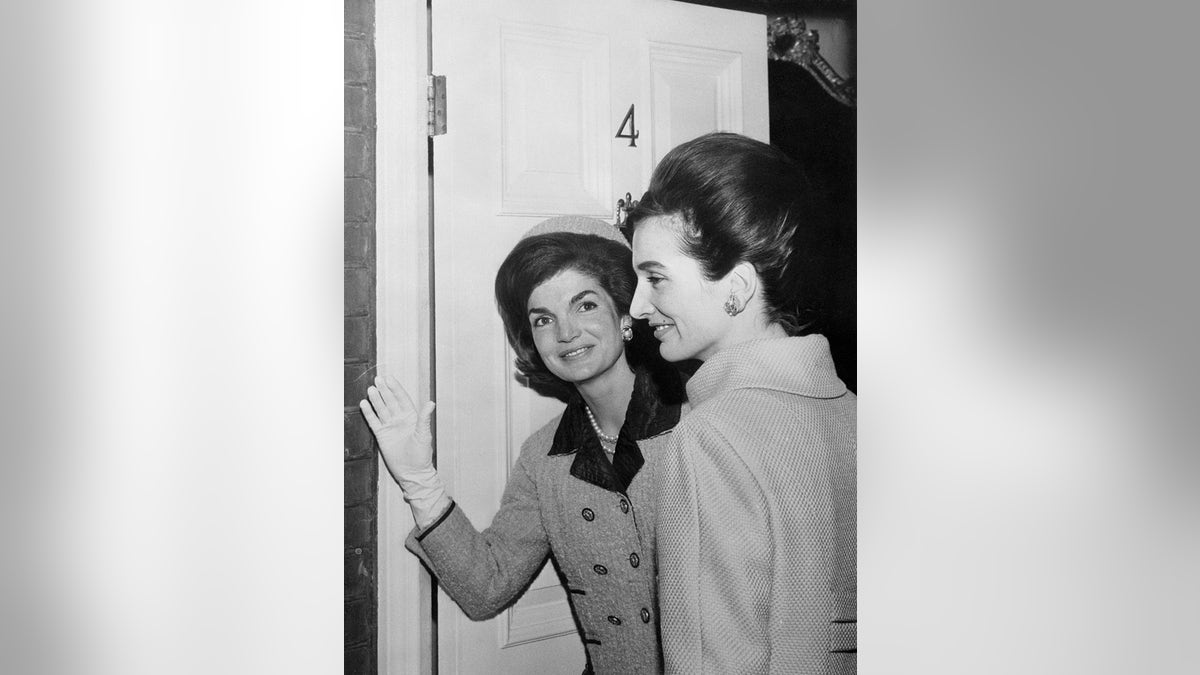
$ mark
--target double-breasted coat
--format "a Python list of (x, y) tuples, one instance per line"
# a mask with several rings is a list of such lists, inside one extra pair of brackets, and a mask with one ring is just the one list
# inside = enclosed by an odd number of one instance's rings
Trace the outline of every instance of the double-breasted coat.
[(553, 557), (566, 590), (588, 659), (587, 667), (597, 673), (651, 673), (662, 672), (656, 596), (654, 485), (658, 459), (680, 414), (681, 386), (640, 372), (612, 461), (606, 456), (586, 416), (581, 398), (575, 393), (562, 414), (526, 439), (504, 493), (500, 508), (489, 527), (480, 533), (456, 504), (424, 531), (413, 530), (405, 544), (433, 571), (442, 586), (472, 620), (492, 617), (514, 602), (549, 557)]

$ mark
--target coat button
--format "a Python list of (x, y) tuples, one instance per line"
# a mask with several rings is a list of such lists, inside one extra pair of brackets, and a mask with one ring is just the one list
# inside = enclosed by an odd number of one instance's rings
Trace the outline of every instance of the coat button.
[(584, 520), (590, 522), (594, 520), (595, 516), (593, 511), (589, 508), (585, 508), (581, 510), (581, 514)]
[(607, 568), (603, 565), (599, 564), (593, 565), (593, 570), (600, 575), (606, 575), (608, 572)]
[(637, 553), (635, 552), (630, 554), (629, 559), (630, 564), (633, 568), (637, 568), (640, 564), (640, 559)]
[(621, 625), (622, 622), (620, 618), (611, 615), (606, 618), (611, 624), (616, 625)]
[(647, 608), (641, 608), (640, 613), (641, 617), (644, 623), (649, 623), (651, 617), (650, 612)]
[(628, 514), (630, 507), (629, 503), (626, 499), (622, 498), (619, 505), (622, 512)]

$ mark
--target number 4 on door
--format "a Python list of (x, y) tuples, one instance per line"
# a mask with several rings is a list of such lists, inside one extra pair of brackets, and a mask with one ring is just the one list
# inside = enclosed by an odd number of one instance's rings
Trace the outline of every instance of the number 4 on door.
[[(621, 124), (615, 138), (629, 138), (629, 147), (636, 147), (636, 140), (640, 134), (636, 129), (635, 114), (635, 105), (632, 103)], [(625, 130), (628, 126), (628, 131)]]

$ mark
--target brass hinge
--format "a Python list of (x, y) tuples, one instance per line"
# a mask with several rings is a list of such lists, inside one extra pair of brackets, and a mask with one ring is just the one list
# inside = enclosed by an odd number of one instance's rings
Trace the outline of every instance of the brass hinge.
[(432, 137), (446, 133), (446, 77), (439, 75), (430, 75), (427, 93), (428, 113), (428, 136)]

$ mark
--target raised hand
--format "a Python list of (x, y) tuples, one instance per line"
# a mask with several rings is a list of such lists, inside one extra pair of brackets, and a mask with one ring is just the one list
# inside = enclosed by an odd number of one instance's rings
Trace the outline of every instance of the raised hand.
[(433, 468), (432, 453), (431, 417), (436, 404), (427, 401), (418, 412), (409, 395), (392, 375), (375, 377), (375, 385), (367, 388), (367, 400), (360, 401), (360, 408), (368, 424), (375, 435), (387, 468), (396, 480), (402, 484)]

